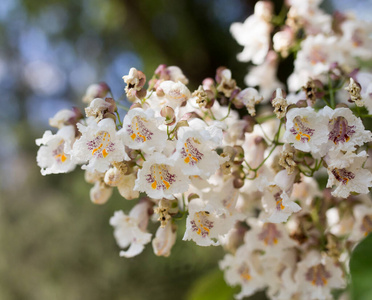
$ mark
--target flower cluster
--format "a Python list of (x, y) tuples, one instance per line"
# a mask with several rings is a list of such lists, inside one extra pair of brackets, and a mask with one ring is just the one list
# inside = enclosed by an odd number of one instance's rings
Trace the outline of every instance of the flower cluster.
[[(146, 87), (146, 75), (133, 67), (124, 77), (126, 98), (133, 103), (129, 109), (115, 99), (107, 85), (102, 83), (89, 87), (83, 101), (88, 104), (84, 117), (77, 109), (59, 111), (50, 121), (50, 125), (59, 129), (55, 135), (49, 130), (36, 143), (40, 146), (37, 161), (43, 175), (70, 172), (79, 164), (85, 171), (86, 182), (94, 184), (89, 195), (93, 203), (102, 204), (108, 201), (115, 186), (123, 198), (137, 201), (130, 212), (117, 211), (110, 220), (117, 243), (122, 250), (119, 256), (132, 257), (141, 253), (147, 243), (151, 242), (155, 255), (169, 256), (176, 239), (179, 221), (187, 224), (182, 240), (190, 240), (201, 246), (221, 246), (228, 252), (219, 265), (228, 284), (241, 286), (241, 291), (235, 298), (240, 299), (265, 288), (269, 299), (332, 299), (331, 289), (343, 289), (347, 282), (348, 259), (354, 246), (372, 230), (372, 203), (368, 195), (372, 182), (371, 165), (368, 156), (372, 134), (366, 124), (372, 107), (372, 73), (356, 71), (361, 59), (371, 59), (371, 27), (349, 15), (328, 15), (318, 8), (319, 1), (305, 1), (289, 0), (279, 16), (275, 16), (270, 2), (258, 1), (253, 14), (242, 24), (231, 25), (231, 33), (244, 48), (238, 59), (255, 63), (246, 78), (247, 88), (241, 89), (233, 78), (231, 71), (224, 67), (218, 68), (214, 79), (207, 77), (193, 93), (187, 86), (188, 80), (178, 67), (160, 65)], [(278, 62), (296, 53), (293, 72), (288, 81), (288, 96), (284, 90), (285, 85), (276, 78)], [(158, 227), (153, 238), (149, 221), (157, 223)], [(120, 107), (127, 111), (124, 117), (119, 116)]]

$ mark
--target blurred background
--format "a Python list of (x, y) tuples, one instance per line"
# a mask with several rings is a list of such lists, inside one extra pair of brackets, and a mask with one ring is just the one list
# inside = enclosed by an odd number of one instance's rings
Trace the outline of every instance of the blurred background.
[[(94, 206), (89, 199), (90, 184), (85, 183), (81, 169), (69, 174), (42, 176), (36, 164), (37, 147), (34, 142), (49, 128), (48, 119), (61, 109), (73, 106), (84, 108), (81, 98), (90, 84), (105, 81), (118, 99), (123, 93), (124, 85), (122, 78), (133, 67), (143, 70), (149, 79), (159, 64), (178, 65), (190, 81), (190, 89), (195, 89), (204, 78), (214, 76), (216, 68), (222, 65), (229, 67), (240, 86), (244, 86), (243, 79), (249, 65), (237, 62), (236, 55), (242, 49), (228, 33), (231, 22), (242, 22), (252, 12), (255, 1), (243, 0), (61, 0), (0, 0), (0, 245), (0, 300), (112, 299), (231, 299), (231, 291), (218, 290), (224, 285), (221, 274), (217, 270), (217, 261), (223, 257), (223, 251), (218, 247), (203, 248), (181, 240), (184, 230), (180, 222), (178, 240), (169, 258), (160, 258), (153, 255), (151, 245), (139, 256), (132, 259), (120, 258), (111, 227), (108, 222), (114, 211), (120, 209), (128, 212), (135, 202), (122, 200), (117, 191), (105, 206)], [(351, 1), (333, 0), (322, 4), (326, 10), (354, 8), (363, 19), (371, 18), (372, 2), (367, 0)], [(276, 2), (276, 10), (280, 11), (281, 1)], [(253, 299), (265, 299), (262, 293)], [(150, 226), (150, 232), (155, 232), (156, 226)]]

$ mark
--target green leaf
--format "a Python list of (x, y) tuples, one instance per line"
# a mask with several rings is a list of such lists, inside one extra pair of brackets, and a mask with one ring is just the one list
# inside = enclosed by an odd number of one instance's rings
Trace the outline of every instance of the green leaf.
[(351, 293), (352, 299), (357, 300), (368, 300), (372, 299), (372, 234), (369, 234), (354, 250), (352, 254), (350, 262), (351, 284)]
[(215, 269), (202, 277), (195, 281), (194, 285), (192, 286), (189, 294), (186, 300), (230, 300), (234, 299), (233, 295), (237, 293), (237, 289), (234, 289), (226, 284), (223, 277), (223, 272), (218, 269)]

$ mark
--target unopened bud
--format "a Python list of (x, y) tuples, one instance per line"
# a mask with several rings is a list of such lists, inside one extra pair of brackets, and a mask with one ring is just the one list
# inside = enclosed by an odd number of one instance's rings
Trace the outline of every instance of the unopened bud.
[(112, 188), (107, 186), (103, 181), (97, 181), (90, 191), (90, 197), (91, 201), (95, 204), (104, 204), (108, 201), (112, 194)]
[(173, 125), (175, 122), (176, 121), (174, 109), (173, 108), (169, 106), (166, 106), (162, 108), (160, 112), (160, 115), (165, 118), (165, 124), (168, 126)]
[(172, 222), (168, 222), (164, 227), (159, 227), (156, 232), (155, 238), (153, 239), (152, 244), (155, 255), (160, 256), (168, 257), (170, 254), (172, 248), (175, 243), (176, 239), (177, 236), (176, 231), (177, 228), (175, 224), (172, 224)]

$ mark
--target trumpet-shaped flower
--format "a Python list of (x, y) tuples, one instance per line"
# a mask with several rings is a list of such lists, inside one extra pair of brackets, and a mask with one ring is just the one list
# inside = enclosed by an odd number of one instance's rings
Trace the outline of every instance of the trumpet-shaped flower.
[(77, 125), (82, 135), (74, 144), (72, 153), (73, 157), (80, 161), (88, 161), (88, 164), (81, 167), (90, 171), (96, 170), (100, 172), (104, 172), (108, 169), (111, 162), (119, 162), (125, 160), (129, 160), (129, 158), (125, 152), (123, 143), (120, 137), (117, 133), (115, 123), (112, 119), (105, 119), (97, 123), (93, 122), (89, 122), (88, 127), (81, 124)]
[(41, 169), (41, 174), (44, 175), (62, 173), (66, 173), (71, 171), (76, 167), (76, 162), (72, 158), (70, 154), (72, 146), (75, 140), (75, 130), (72, 125), (62, 127), (54, 136), (49, 130), (45, 132), (42, 138), (36, 140), (36, 145), (41, 146), (37, 155), (37, 162)]
[(148, 156), (142, 167), (138, 172), (137, 178), (135, 182), (134, 190), (142, 192), (146, 192), (148, 196), (155, 199), (159, 199), (163, 198), (172, 199), (174, 194), (178, 193), (182, 193), (188, 190), (189, 184), (189, 180), (187, 176), (183, 174), (178, 165), (176, 165), (174, 161), (159, 153), (155, 153), (151, 156)]
[(156, 150), (160, 152), (164, 147), (167, 136), (166, 132), (162, 131), (158, 128), (163, 122), (164, 118), (160, 117), (154, 118), (154, 111), (151, 109), (144, 110), (141, 108), (134, 108), (129, 111), (125, 117), (123, 123), (123, 128), (118, 132), (123, 136), (124, 144), (133, 149), (141, 149), (147, 153), (152, 152)]

